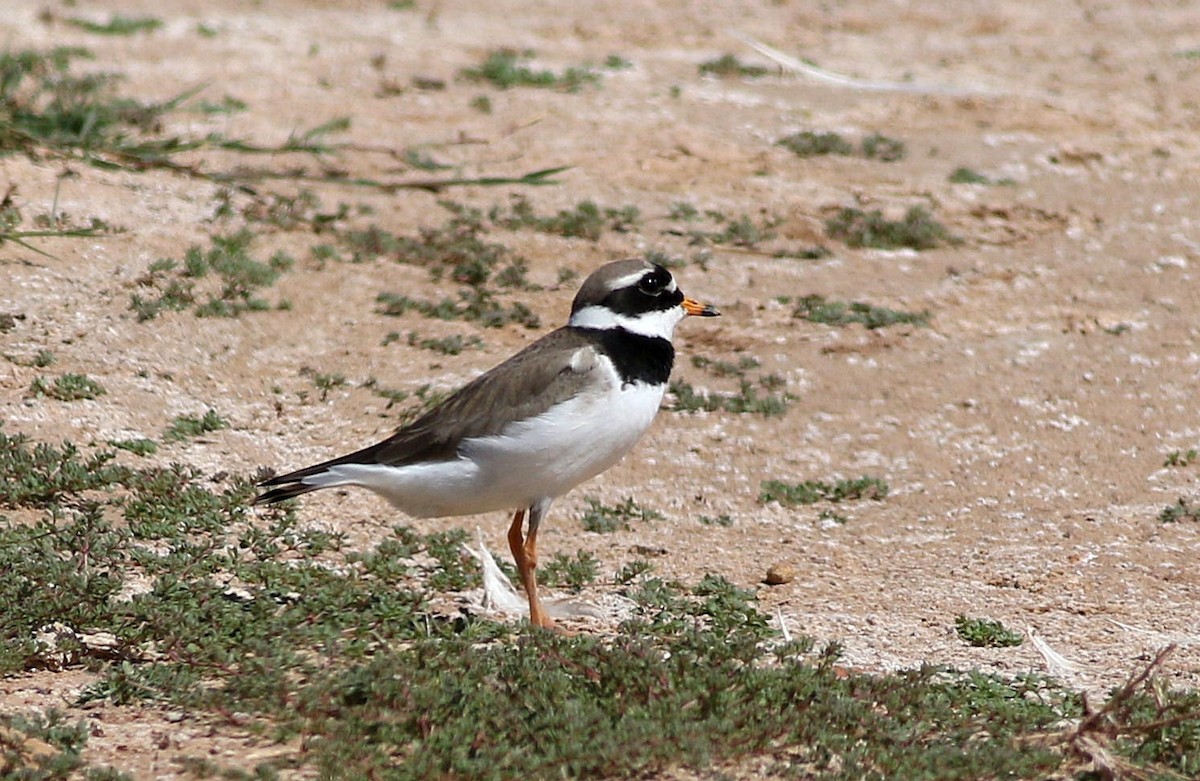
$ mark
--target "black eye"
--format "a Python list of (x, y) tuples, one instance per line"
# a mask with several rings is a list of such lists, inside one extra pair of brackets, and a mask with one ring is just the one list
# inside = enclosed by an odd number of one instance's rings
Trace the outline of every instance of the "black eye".
[(661, 273), (657, 272), (653, 272), (643, 277), (639, 281), (637, 286), (640, 291), (645, 294), (656, 297), (661, 295), (666, 289), (668, 282), (668, 277)]

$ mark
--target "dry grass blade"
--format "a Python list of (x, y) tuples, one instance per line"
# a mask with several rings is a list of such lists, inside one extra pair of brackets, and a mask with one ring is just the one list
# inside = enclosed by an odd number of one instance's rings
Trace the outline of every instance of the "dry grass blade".
[(930, 95), (961, 96), (984, 95), (989, 94), (987, 90), (977, 88), (969, 89), (917, 83), (863, 80), (826, 70), (804, 62), (739, 31), (733, 31), (732, 34), (745, 44), (776, 63), (781, 69), (824, 83), (842, 87), (866, 91), (889, 92)]
[(1157, 766), (1138, 767), (1119, 755), (1113, 748), (1115, 742), (1132, 731), (1138, 734), (1147, 734), (1175, 724), (1190, 717), (1184, 716), (1163, 719), (1131, 728), (1128, 723), (1130, 700), (1149, 682), (1178, 646), (1170, 645), (1161, 650), (1148, 665), (1132, 674), (1123, 686), (1114, 692), (1101, 708), (1094, 710), (1083, 694), (1084, 715), (1075, 725), (1063, 731), (1045, 737), (1052, 742), (1061, 742), (1069, 763), (1073, 763), (1096, 774), (1100, 778), (1115, 781), (1148, 781), (1165, 778), (1185, 779), (1186, 777), (1168, 768)]

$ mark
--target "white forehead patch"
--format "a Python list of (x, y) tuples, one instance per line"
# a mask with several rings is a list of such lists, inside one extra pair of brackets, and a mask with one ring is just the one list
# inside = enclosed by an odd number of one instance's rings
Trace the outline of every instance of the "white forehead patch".
[(608, 286), (608, 290), (616, 290), (627, 287), (631, 287), (637, 284), (651, 269), (645, 269), (617, 278), (611, 281)]

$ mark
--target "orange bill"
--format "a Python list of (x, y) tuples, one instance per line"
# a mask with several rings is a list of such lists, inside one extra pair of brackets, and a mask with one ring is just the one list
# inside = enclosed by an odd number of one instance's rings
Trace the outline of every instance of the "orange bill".
[(685, 298), (682, 304), (687, 314), (691, 316), (703, 316), (708, 317), (717, 316), (721, 313), (711, 304), (702, 303), (690, 298)]

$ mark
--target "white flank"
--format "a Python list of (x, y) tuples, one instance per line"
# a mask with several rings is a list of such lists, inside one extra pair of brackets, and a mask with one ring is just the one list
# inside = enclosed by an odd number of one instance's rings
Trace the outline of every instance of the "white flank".
[(498, 435), (465, 440), (460, 446), (458, 459), (396, 467), (374, 464), (342, 464), (303, 480), (305, 484), (321, 486), (358, 485), (380, 493), (405, 513), (417, 517), (464, 515), (522, 508), (563, 495), (573, 487), (607, 470), (629, 451), (652, 422), (660, 406), (665, 387), (636, 382), (622, 387), (615, 369), (607, 358), (599, 355), (593, 386), (537, 416), (511, 424)]

